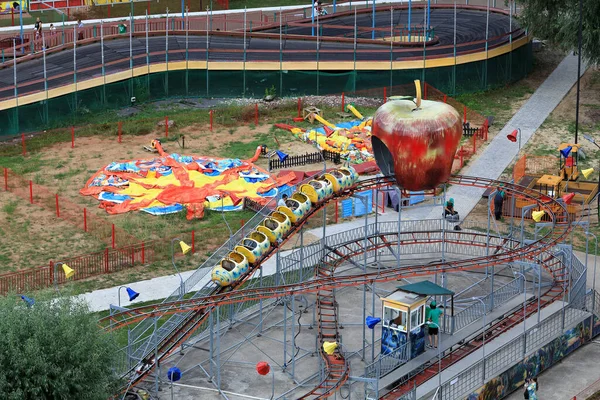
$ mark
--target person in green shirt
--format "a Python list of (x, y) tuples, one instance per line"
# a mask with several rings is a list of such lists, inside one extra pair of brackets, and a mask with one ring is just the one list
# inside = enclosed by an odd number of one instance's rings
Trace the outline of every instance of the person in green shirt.
[(434, 299), (430, 304), (426, 311), (426, 317), (428, 326), (429, 340), (429, 345), (426, 346), (429, 348), (438, 348), (438, 341), (439, 325), (440, 317), (443, 313), (441, 309), (437, 307), (436, 301)]

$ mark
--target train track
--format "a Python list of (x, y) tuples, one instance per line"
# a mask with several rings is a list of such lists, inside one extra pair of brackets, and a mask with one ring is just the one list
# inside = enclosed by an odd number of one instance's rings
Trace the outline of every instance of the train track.
[[(384, 241), (370, 241), (371, 245), (349, 245), (337, 247), (335, 257), (328, 253), (329, 260), (317, 268), (317, 275), (314, 280), (295, 284), (255, 289), (237, 289), (270, 257), (313, 216), (330, 201), (351, 196), (355, 192), (392, 185), (392, 178), (375, 178), (359, 182), (353, 187), (314, 206), (306, 216), (298, 222), (280, 244), (271, 248), (260, 261), (250, 269), (249, 273), (233, 285), (225, 288), (217, 288), (207, 296), (131, 309), (105, 318), (101, 322), (108, 329), (114, 329), (151, 318), (174, 314), (188, 313), (183, 322), (173, 327), (167, 335), (157, 339), (152, 347), (146, 346), (146, 353), (142, 359), (142, 368), (135, 366), (123, 373), (123, 377), (128, 379), (130, 386), (134, 386), (152, 372), (156, 365), (175, 351), (181, 344), (185, 342), (208, 317), (215, 306), (269, 298), (277, 298), (300, 294), (315, 293), (323, 300), (318, 307), (320, 314), (320, 340), (337, 338), (337, 314), (324, 318), (331, 311), (330, 304), (335, 306), (334, 288), (363, 285), (434, 274), (473, 270), (524, 259), (534, 259), (541, 254), (548, 254), (547, 250), (564, 239), (572, 227), (562, 216), (565, 211), (563, 205), (531, 189), (514, 184), (502, 183), (507, 194), (527, 200), (546, 212), (552, 222), (552, 229), (538, 240), (526, 246), (511, 249), (488, 256), (449, 262), (391, 268), (382, 271), (353, 275), (335, 276), (336, 267), (364, 252), (397, 244), (398, 232), (395, 242), (389, 233)], [(331, 396), (347, 379), (350, 371), (341, 351), (335, 354), (335, 361), (322, 352), (327, 368), (326, 378), (305, 396), (321, 398)], [(483, 178), (455, 175), (450, 178), (448, 184), (485, 188), (498, 186), (501, 182)], [(565, 273), (561, 264), (544, 261), (541, 265), (554, 277)], [(476, 235), (470, 232), (461, 235)]]

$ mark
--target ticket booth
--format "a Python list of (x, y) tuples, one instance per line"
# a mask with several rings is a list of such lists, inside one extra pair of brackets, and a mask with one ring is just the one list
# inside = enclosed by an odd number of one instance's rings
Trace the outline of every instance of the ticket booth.
[(406, 357), (409, 359), (415, 358), (425, 350), (425, 311), (427, 296), (413, 293), (401, 290), (397, 290), (385, 298), (382, 298), (383, 308), (381, 348), (381, 354), (389, 354), (397, 350), (406, 345), (407, 347)]

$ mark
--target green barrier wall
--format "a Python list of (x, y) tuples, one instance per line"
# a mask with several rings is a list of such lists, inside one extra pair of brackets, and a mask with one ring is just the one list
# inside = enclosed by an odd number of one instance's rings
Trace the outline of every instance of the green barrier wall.
[[(131, 97), (135, 97), (138, 104), (167, 98), (208, 97), (216, 98), (245, 97), (262, 98), (266, 90), (274, 86), (279, 96), (297, 97), (307, 95), (321, 95), (359, 92), (371, 89), (401, 85), (420, 79), (445, 93), (452, 95), (463, 93), (483, 91), (522, 79), (532, 70), (532, 51), (529, 43), (509, 53), (488, 60), (448, 67), (386, 71), (347, 71), (336, 73), (332, 72), (302, 71), (247, 71), (183, 70), (155, 73), (93, 88), (40, 102), (0, 111), (0, 136), (10, 136), (22, 133), (75, 124), (85, 115), (97, 111), (122, 108), (130, 105)], [(382, 97), (383, 91), (372, 91)], [(398, 95), (402, 93), (388, 93), (388, 95)]]

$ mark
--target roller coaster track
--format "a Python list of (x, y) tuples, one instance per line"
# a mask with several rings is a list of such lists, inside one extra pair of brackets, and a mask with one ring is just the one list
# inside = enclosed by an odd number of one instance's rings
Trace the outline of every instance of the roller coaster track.
[[(356, 192), (391, 185), (391, 178), (375, 178), (359, 182), (353, 187), (314, 206), (306, 216), (296, 224), (280, 245), (270, 249), (263, 259), (256, 263), (246, 275), (232, 286), (225, 288), (217, 288), (208, 296), (135, 308), (104, 318), (100, 324), (106, 324), (106, 329), (114, 329), (151, 318), (174, 314), (188, 313), (182, 324), (171, 327), (165, 337), (160, 337), (152, 347), (146, 346), (141, 369), (130, 369), (122, 375), (129, 379), (130, 386), (138, 383), (153, 370), (157, 363), (166, 358), (188, 339), (208, 316), (215, 306), (269, 298), (276, 298), (315, 292), (322, 301), (320, 307), (319, 335), (321, 340), (337, 338), (337, 315), (335, 311), (330, 317), (324, 317), (335, 305), (334, 289), (396, 280), (404, 278), (426, 276), (433, 274), (473, 270), (524, 259), (533, 260), (543, 253), (542, 266), (555, 278), (562, 276), (557, 283), (564, 281), (565, 273), (562, 264), (546, 251), (564, 239), (571, 230), (571, 224), (561, 216), (567, 214), (563, 205), (531, 189), (514, 184), (502, 183), (507, 194), (535, 203), (549, 216), (552, 222), (552, 229), (538, 240), (526, 246), (511, 249), (488, 256), (448, 262), (392, 268), (376, 272), (353, 275), (334, 276), (335, 268), (358, 254), (389, 246), (394, 242), (385, 237), (382, 243), (370, 241), (366, 246), (357, 242), (337, 247), (335, 252), (330, 251), (317, 269), (317, 275), (314, 280), (294, 284), (254, 289), (236, 289), (256, 271), (262, 263), (272, 255), (318, 211), (324, 207), (328, 201), (347, 197)], [(334, 393), (348, 378), (347, 362), (340, 351), (332, 358), (322, 353), (327, 366), (326, 379), (305, 396), (327, 397)], [(450, 178), (448, 184), (485, 188), (498, 186), (501, 182), (483, 178), (456, 175)], [(564, 288), (560, 292), (550, 298), (556, 299), (564, 293)], [(418, 234), (427, 236), (427, 232), (417, 232), (412, 235)], [(427, 239), (413, 238), (414, 243)], [(464, 233), (473, 237), (478, 234)]]

